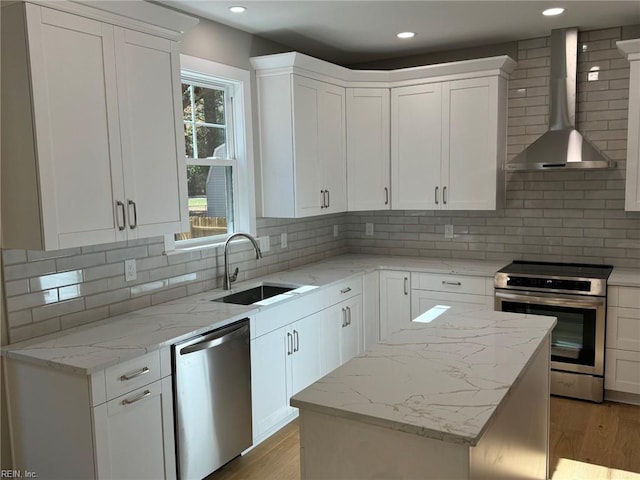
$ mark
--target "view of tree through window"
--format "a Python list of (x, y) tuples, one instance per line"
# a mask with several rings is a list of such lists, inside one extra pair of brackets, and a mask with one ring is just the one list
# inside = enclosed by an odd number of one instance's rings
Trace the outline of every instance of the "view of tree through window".
[(182, 98), (189, 203), (190, 231), (176, 236), (176, 240), (213, 236), (227, 233), (232, 230), (233, 216), (233, 166), (230, 162), (230, 135), (228, 123), (228, 96), (226, 87), (205, 87), (185, 82), (182, 86)]

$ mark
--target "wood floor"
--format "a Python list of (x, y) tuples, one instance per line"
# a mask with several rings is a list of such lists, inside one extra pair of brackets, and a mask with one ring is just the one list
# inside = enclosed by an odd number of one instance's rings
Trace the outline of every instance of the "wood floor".
[[(550, 452), (550, 475), (552, 480), (640, 480), (640, 407), (610, 402), (595, 404), (556, 397), (551, 398)], [(238, 458), (207, 478), (207, 480), (300, 480), (298, 421), (294, 421), (244, 456)]]

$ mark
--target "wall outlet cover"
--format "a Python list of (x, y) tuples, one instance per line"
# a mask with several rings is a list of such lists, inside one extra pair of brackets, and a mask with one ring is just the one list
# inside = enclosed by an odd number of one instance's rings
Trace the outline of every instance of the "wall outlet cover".
[(374, 227), (373, 223), (366, 223), (365, 226), (365, 235), (369, 235), (370, 236), (374, 235)]
[(339, 229), (338, 225), (334, 225), (333, 228), (333, 235), (334, 237), (338, 237), (339, 233)]
[(132, 281), (137, 279), (137, 271), (136, 260), (134, 259), (127, 259), (129, 260), (125, 260), (125, 281)]
[(270, 238), (267, 234), (267, 236), (259, 237), (259, 244), (260, 248), (263, 253), (270, 251)]
[(287, 232), (281, 234), (281, 248), (287, 248), (288, 244)]
[(445, 238), (450, 239), (454, 238), (454, 234), (453, 225), (445, 225), (445, 235), (444, 233)]

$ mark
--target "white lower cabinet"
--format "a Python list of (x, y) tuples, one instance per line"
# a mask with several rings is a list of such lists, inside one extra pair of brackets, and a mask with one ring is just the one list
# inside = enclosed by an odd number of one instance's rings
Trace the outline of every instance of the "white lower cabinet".
[(608, 290), (607, 324), (605, 358), (605, 389), (613, 391), (635, 394), (640, 394), (640, 288), (611, 286)]
[(367, 351), (372, 346), (380, 341), (380, 272), (376, 270), (368, 273), (363, 276), (363, 298), (362, 302), (363, 310), (362, 316), (363, 342), (363, 351)]
[(15, 469), (36, 472), (40, 479), (56, 478), (139, 479), (176, 479), (176, 474), (172, 384), (170, 350), (166, 348), (94, 373), (89, 376), (72, 373), (10, 358), (5, 360), (10, 411), (10, 422)]
[(396, 271), (386, 270), (380, 272), (380, 340), (384, 340), (393, 332), (398, 330), (411, 321), (411, 284), (410, 286), (411, 273), (407, 271)]
[(322, 344), (323, 354), (322, 375), (327, 374), (363, 352), (363, 333), (362, 296), (358, 295), (331, 307), (323, 311), (322, 328)]
[(480, 310), (493, 310), (494, 299), (493, 294), (493, 280), (488, 278), (460, 275), (447, 275), (424, 273), (412, 273), (411, 310), (411, 318), (414, 319), (426, 312), (436, 308), (441, 311), (458, 314)]
[(308, 386), (322, 376), (321, 371), (321, 367), (322, 347), (320, 341), (322, 324), (319, 317), (322, 313), (318, 313), (300, 320), (293, 324), (288, 334), (288, 339), (291, 343), (290, 349), (287, 350), (287, 368), (289, 372), (290, 379), (288, 391), (288, 398), (289, 398)]

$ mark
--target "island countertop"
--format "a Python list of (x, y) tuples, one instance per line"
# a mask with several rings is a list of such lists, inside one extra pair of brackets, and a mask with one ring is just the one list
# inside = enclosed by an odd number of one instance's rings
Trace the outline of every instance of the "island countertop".
[(556, 323), (556, 318), (550, 317), (479, 310), (461, 315), (443, 314), (428, 323), (412, 322), (410, 326), (392, 334), (388, 340), (375, 345), (365, 353), (351, 360), (292, 397), (291, 405), (299, 408), (376, 425), (400, 431), (451, 442), (476, 445), (502, 403)]

